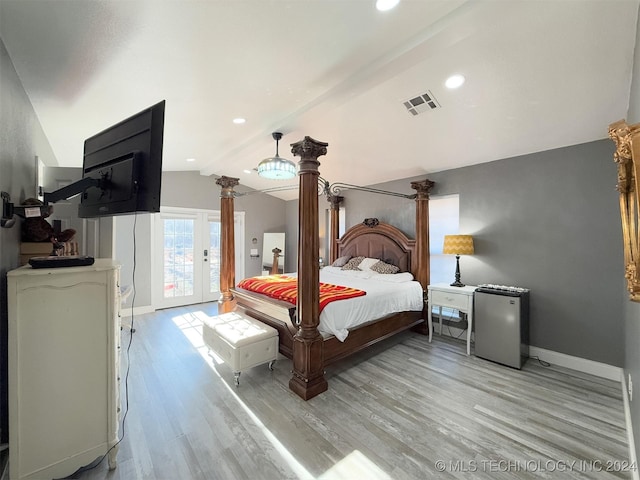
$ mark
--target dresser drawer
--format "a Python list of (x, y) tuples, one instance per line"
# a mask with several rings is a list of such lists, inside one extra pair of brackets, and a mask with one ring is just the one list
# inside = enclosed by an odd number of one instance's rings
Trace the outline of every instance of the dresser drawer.
[(469, 295), (431, 290), (430, 293), (430, 304), (440, 306), (454, 308), (452, 309), (467, 311)]

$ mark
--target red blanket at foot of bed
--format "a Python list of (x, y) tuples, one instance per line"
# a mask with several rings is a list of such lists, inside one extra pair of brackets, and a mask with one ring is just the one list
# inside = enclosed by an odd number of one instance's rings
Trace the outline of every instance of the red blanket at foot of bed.
[[(270, 275), (272, 276), (254, 277), (248, 278), (239, 282), (238, 287), (254, 292), (266, 295), (275, 299), (285, 301), (294, 305), (297, 305), (297, 278), (284, 275)], [(338, 300), (353, 298), (365, 295), (365, 291), (349, 287), (323, 283), (319, 283), (320, 299), (319, 311), (322, 312), (323, 308), (329, 303)]]

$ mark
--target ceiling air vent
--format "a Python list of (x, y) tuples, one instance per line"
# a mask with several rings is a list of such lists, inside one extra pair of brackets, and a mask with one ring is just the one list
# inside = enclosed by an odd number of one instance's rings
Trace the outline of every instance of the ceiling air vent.
[(440, 105), (431, 92), (427, 90), (427, 92), (409, 99), (403, 102), (403, 104), (411, 115), (416, 116), (421, 113), (439, 108), (440, 108)]

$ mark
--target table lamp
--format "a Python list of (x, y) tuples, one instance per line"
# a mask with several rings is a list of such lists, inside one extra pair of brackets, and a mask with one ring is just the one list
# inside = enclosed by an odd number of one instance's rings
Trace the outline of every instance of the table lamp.
[(466, 286), (460, 281), (460, 274), (459, 261), (460, 255), (470, 255), (474, 254), (474, 250), (473, 237), (470, 235), (445, 235), (444, 237), (443, 254), (451, 254), (456, 255), (456, 264), (455, 279), (454, 283), (450, 284), (451, 286), (460, 287)]

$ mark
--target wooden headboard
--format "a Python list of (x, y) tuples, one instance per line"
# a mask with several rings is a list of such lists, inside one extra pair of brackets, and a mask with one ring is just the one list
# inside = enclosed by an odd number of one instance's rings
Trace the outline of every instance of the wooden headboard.
[(365, 219), (364, 222), (351, 228), (337, 241), (338, 247), (338, 256), (364, 256), (370, 258), (378, 258), (386, 262), (398, 266), (402, 272), (411, 272), (415, 276), (418, 270), (417, 259), (415, 252), (415, 240), (411, 240), (402, 232), (392, 225), (380, 222), (376, 219)]

